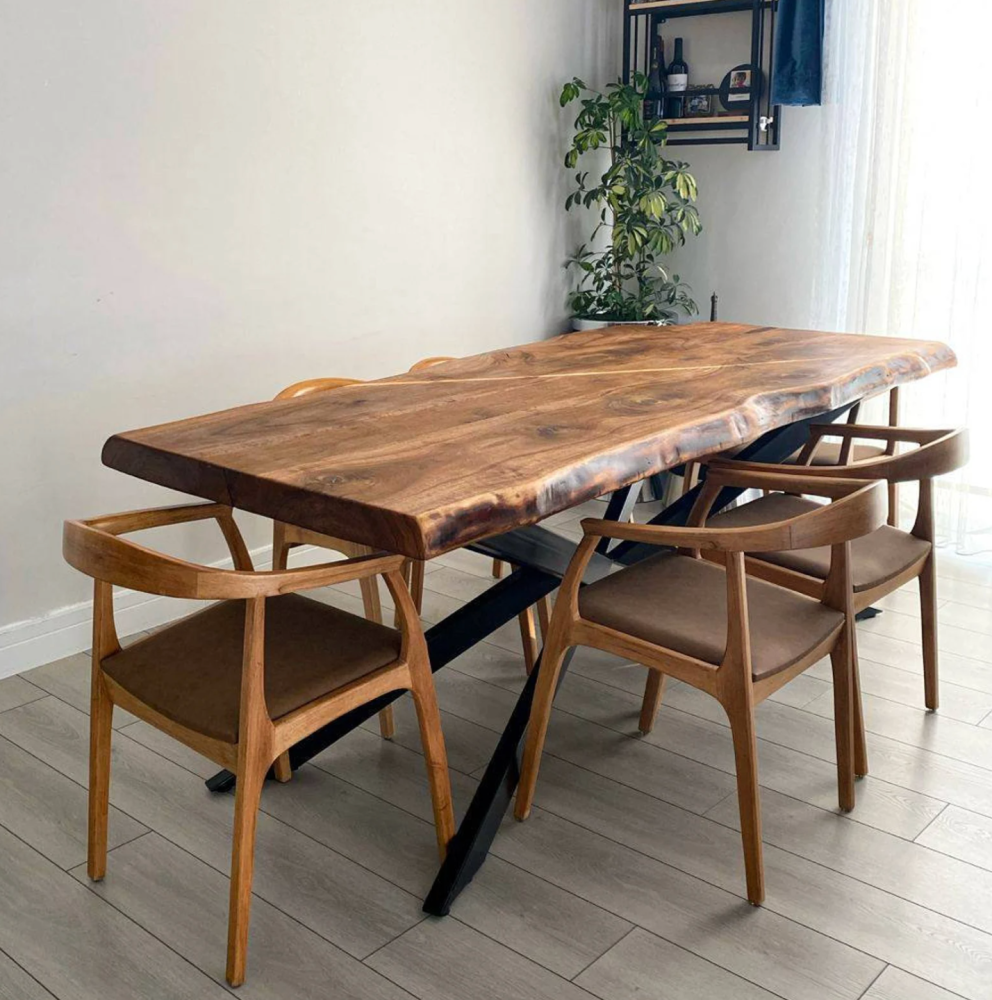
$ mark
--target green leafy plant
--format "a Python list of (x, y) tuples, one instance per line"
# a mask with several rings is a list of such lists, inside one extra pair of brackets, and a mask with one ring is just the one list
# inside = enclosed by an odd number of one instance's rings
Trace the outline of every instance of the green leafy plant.
[[(610, 157), (608, 168), (596, 179), (580, 169), (575, 175), (575, 189), (566, 197), (566, 211), (579, 206), (598, 211), (598, 220), (590, 237), (568, 260), (565, 267), (578, 273), (578, 283), (567, 299), (575, 316), (592, 319), (673, 322), (681, 311), (691, 315), (698, 311), (688, 286), (664, 267), (661, 259), (683, 243), (687, 234), (698, 234), (702, 228), (696, 207), (697, 185), (686, 164), (664, 158), (662, 151), (667, 138), (667, 126), (662, 120), (644, 121), (643, 110), (648, 83), (644, 74), (635, 74), (632, 84), (611, 83), (604, 92), (594, 91), (577, 78), (564, 85), (560, 99), (562, 108), (579, 99), (582, 107), (575, 120), (573, 140), (565, 158), (565, 166), (573, 171), (586, 154), (606, 148)], [(602, 234), (610, 235), (605, 247)]]

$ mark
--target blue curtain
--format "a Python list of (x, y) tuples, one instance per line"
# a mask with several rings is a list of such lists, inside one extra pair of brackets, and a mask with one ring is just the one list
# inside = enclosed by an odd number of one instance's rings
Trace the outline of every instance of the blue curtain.
[(773, 75), (771, 99), (773, 104), (792, 105), (819, 105), (821, 101), (825, 0), (779, 0), (773, 51)]

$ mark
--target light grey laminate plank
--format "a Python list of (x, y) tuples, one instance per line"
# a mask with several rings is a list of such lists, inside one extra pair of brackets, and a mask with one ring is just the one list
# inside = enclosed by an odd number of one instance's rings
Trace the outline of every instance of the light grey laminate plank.
[(7, 831), (0, 829), (0, 948), (60, 1000), (209, 1000), (229, 999), (229, 994), (195, 967)]
[(0, 1000), (54, 1000), (53, 995), (36, 980), (29, 975), (8, 956), (0, 951)]
[[(320, 843), (264, 812), (270, 795), (289, 788), (295, 796), (311, 777), (319, 782), (323, 772), (304, 767), (287, 786), (271, 783), (265, 789), (257, 833), (254, 892), (356, 957), (363, 957), (421, 919), (419, 900), (368, 869), (326, 849)], [(210, 794), (199, 778), (118, 732), (114, 735), (111, 780), (111, 800), (121, 809), (222, 873), (229, 871), (234, 796)], [(88, 720), (79, 711), (50, 697), (2, 714), (4, 735), (78, 781), (85, 782)], [(417, 830), (426, 853), (436, 865), (436, 848), (430, 825), (420, 824)], [(391, 839), (392, 831), (382, 830), (377, 835), (401, 855), (413, 849), (411, 843)], [(332, 799), (326, 804), (331, 812), (344, 803)], [(334, 792), (323, 784), (319, 793), (326, 796)]]
[[(470, 892), (463, 893), (455, 902), (451, 912), (465, 923), (562, 976), (572, 978), (630, 930), (630, 923), (492, 855), (473, 879)], [(364, 733), (365, 740), (354, 740), (357, 733), (316, 757), (314, 763), (340, 778), (430, 822), (431, 810), (423, 759), (419, 754)], [(476, 786), (475, 781), (456, 774), (454, 793), (457, 804), (464, 808)]]
[[(549, 735), (549, 746), (564, 732), (572, 732), (577, 752), (570, 754), (554, 751), (557, 755), (653, 794), (651, 783), (680, 777), (667, 771), (667, 761), (628, 751), (627, 768), (619, 769), (619, 756), (607, 741), (584, 738), (585, 731), (561, 713), (570, 713), (633, 736), (636, 728), (641, 699), (583, 677), (567, 676), (558, 694)], [(727, 795), (734, 791), (736, 770), (730, 733), (724, 710), (711, 696), (683, 685), (672, 685), (669, 701), (707, 714), (701, 717), (663, 706), (651, 734), (628, 741), (635, 745), (650, 744), (725, 773)], [(833, 745), (832, 723), (825, 726), (812, 720), (830, 736), (828, 760), (804, 751), (801, 736), (791, 748), (766, 740), (759, 740), (759, 779), (762, 785), (826, 809), (834, 808), (837, 799), (836, 768), (832, 761)], [(938, 814), (944, 802), (875, 780), (862, 784), (856, 821), (912, 839)], [(762, 720), (780, 706), (767, 703), (759, 708), (759, 735)], [(684, 805), (669, 793), (658, 796)], [(783, 705), (792, 715), (802, 715)], [(594, 761), (597, 753), (605, 759)]]
[[(763, 837), (766, 842), (810, 860), (992, 935), (992, 873), (928, 847), (921, 841), (914, 843), (853, 823), (844, 815), (821, 811), (789, 798), (769, 792), (762, 796)], [(739, 818), (736, 802), (727, 801), (714, 808), (707, 816), (738, 830)], [(943, 812), (929, 829), (942, 821)]]
[[(860, 655), (864, 660), (893, 667), (908, 673), (918, 681), (922, 692), (922, 648), (919, 641), (913, 642), (894, 638), (875, 632), (869, 632), (859, 629), (858, 643)], [(986, 661), (956, 654), (940, 644), (940, 632), (938, 637), (941, 683), (949, 683), (958, 687), (975, 690), (985, 695), (992, 693), (992, 671)], [(908, 692), (909, 704), (922, 704), (922, 694), (913, 701), (912, 686), (906, 688), (903, 682), (899, 688)], [(883, 678), (879, 674), (880, 685), (875, 693), (885, 696), (891, 696), (884, 687)], [(968, 717), (962, 721), (973, 721)]]
[[(766, 908), (913, 973), (933, 979), (939, 985), (978, 1000), (992, 978), (992, 935), (798, 855), (765, 843)], [(540, 807), (730, 891), (744, 892), (742, 848), (736, 831), (726, 827), (725, 834), (713, 829), (712, 821), (675, 808), (653, 797), (582, 772), (554, 758), (545, 759), (535, 802)], [(818, 815), (827, 826), (834, 817), (822, 810)]]
[(958, 995), (947, 991), (933, 984), (889, 965), (864, 996), (863, 1000), (958, 1000)]
[(493, 852), (616, 914), (787, 1000), (857, 1000), (881, 970), (885, 963), (782, 916), (767, 907), (753, 908), (739, 895), (720, 888), (536, 807), (526, 824), (507, 819), (494, 844)]
[(208, 778), (220, 770), (219, 765), (191, 749), (157, 728), (140, 720), (119, 728), (121, 733), (204, 779)]
[[(61, 868), (70, 868), (85, 860), (87, 852), (87, 792), (83, 787), (8, 740), (0, 738), (0, 823)], [(109, 821), (108, 843), (113, 847), (146, 833), (146, 827), (111, 806)]]
[(0, 680), (0, 712), (2, 712), (45, 696), (47, 692), (29, 682), (21, 675), (14, 675)]
[(643, 929), (637, 928), (575, 979), (576, 983), (603, 1000), (745, 1000), (775, 1000), (773, 994)]
[[(981, 768), (992, 770), (992, 733), (978, 726), (946, 717), (940, 711), (930, 712), (923, 707), (912, 707), (871, 695), (863, 695), (866, 731), (921, 749), (969, 763)], [(806, 711), (831, 719), (833, 718), (833, 692), (806, 705)]]
[[(922, 664), (918, 673), (915, 669), (906, 669), (907, 665), (893, 666), (876, 662), (868, 657), (867, 650), (862, 647), (859, 632), (859, 666), (862, 692), (877, 695), (914, 707), (922, 707), (924, 703)], [(961, 686), (951, 682), (949, 678), (941, 676), (941, 711), (945, 716), (968, 723), (976, 723), (992, 709), (992, 693)], [(823, 661), (810, 668), (809, 674), (828, 682), (831, 676), (829, 662)], [(986, 664), (986, 669), (992, 674), (992, 667)]]
[[(88, 715), (90, 707), (91, 655), (87, 652), (75, 654), (28, 671), (22, 676), (31, 683)], [(116, 706), (113, 712), (113, 724), (116, 729), (137, 721), (135, 716)]]
[(428, 919), (387, 945), (368, 960), (368, 964), (422, 1000), (465, 1000), (470, 997), (484, 997), (488, 1000), (589, 1000), (585, 991), (459, 922), (455, 917)]
[[(92, 885), (92, 890), (216, 981), (224, 983), (229, 889), (229, 879), (154, 833), (112, 852), (106, 880)], [(399, 1000), (405, 993), (348, 954), (261, 899), (252, 900), (247, 979), (236, 995), (254, 1000), (324, 1000), (329, 996), (359, 1000)], [(72, 874), (87, 885), (85, 869), (77, 868)]]
[(955, 806), (948, 806), (932, 824), (918, 837), (917, 842), (992, 872), (992, 818), (968, 811)]

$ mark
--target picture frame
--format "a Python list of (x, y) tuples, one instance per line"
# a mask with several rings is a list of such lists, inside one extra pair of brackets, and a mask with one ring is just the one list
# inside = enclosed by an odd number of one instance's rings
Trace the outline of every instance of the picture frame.
[(722, 108), (722, 114), (737, 115), (747, 113), (754, 94), (760, 92), (762, 79), (760, 70), (756, 70), (753, 65), (745, 63), (733, 67), (725, 75), (719, 88), (719, 101)]
[(714, 95), (710, 92), (715, 88), (709, 87), (701, 88), (697, 92), (691, 86), (686, 94), (685, 103), (685, 117), (691, 118), (710, 117), (714, 112)]

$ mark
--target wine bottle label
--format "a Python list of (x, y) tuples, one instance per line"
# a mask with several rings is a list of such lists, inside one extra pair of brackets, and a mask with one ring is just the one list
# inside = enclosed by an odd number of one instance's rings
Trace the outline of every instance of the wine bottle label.
[(688, 78), (688, 74), (669, 74), (667, 77), (668, 90), (672, 92), (681, 92), (687, 90)]

